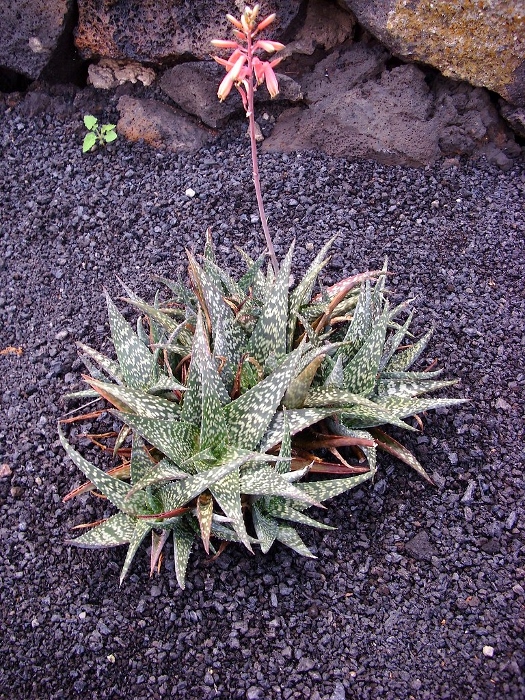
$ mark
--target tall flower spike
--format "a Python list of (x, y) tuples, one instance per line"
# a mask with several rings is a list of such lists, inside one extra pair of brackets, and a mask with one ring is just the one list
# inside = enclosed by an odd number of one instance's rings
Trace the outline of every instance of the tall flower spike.
[(257, 86), (265, 82), (271, 98), (275, 97), (279, 91), (278, 81), (273, 69), (280, 59), (270, 62), (261, 60), (255, 54), (256, 50), (271, 53), (284, 49), (284, 45), (279, 42), (262, 39), (254, 41), (255, 35), (275, 21), (276, 14), (271, 14), (257, 24), (257, 18), (261, 7), (257, 4), (252, 7), (246, 6), (239, 20), (228, 14), (227, 19), (234, 27), (233, 32), (238, 42), (216, 39), (211, 44), (220, 49), (235, 49), (228, 61), (216, 58), (217, 62), (225, 67), (228, 72), (221, 82), (217, 93), (220, 100), (226, 99), (234, 85), (240, 93), (249, 123), (249, 131), (253, 170), (253, 176), (260, 218), (266, 243), (274, 271), (277, 276), (279, 268), (273, 245), (263, 204), (258, 167), (255, 131), (254, 104), (255, 79)]

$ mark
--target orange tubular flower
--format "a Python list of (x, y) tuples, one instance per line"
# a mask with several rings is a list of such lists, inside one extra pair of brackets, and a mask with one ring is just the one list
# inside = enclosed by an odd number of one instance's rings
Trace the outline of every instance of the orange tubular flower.
[(229, 94), (233, 85), (238, 79), (247, 60), (247, 57), (243, 54), (241, 54), (233, 66), (226, 75), (220, 85), (217, 94), (220, 101), (222, 102)]
[(263, 62), (265, 80), (266, 82), (266, 86), (270, 95), (272, 98), (276, 97), (279, 92), (279, 88), (277, 78), (270, 63), (266, 62)]
[(268, 16), (259, 23), (254, 33), (254, 34), (259, 32), (263, 30), (268, 26), (274, 21), (276, 17), (276, 13), (274, 13)]
[(229, 40), (225, 40), (215, 39), (210, 42), (213, 46), (214, 46), (218, 48), (233, 48), (231, 49), (239, 48), (237, 42)]
[(279, 42), (266, 40), (258, 40), (253, 47), (254, 50), (260, 49), (268, 53), (272, 53), (276, 51), (279, 51), (285, 48), (285, 45)]

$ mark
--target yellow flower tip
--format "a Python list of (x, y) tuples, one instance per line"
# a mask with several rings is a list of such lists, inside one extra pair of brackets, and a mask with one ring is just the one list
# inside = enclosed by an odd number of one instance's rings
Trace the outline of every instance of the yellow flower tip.
[(275, 41), (263, 40), (258, 40), (254, 46), (254, 50), (259, 49), (266, 51), (268, 53), (272, 53), (284, 49), (285, 45), (279, 42)]

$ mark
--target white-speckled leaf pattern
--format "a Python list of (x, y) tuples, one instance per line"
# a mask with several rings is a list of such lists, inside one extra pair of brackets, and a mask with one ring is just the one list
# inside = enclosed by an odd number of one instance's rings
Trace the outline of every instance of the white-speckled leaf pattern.
[(356, 354), (344, 367), (343, 371), (345, 388), (352, 393), (368, 395), (372, 392), (375, 386), (377, 375), (385, 341), (388, 319), (388, 302), (386, 302), (382, 315), (377, 322), (373, 325), (372, 330)]
[(268, 427), (290, 382), (296, 374), (302, 348), (299, 348), (288, 355), (283, 363), (276, 371), (231, 403), (224, 407), (224, 411), (229, 428), (229, 434), (230, 444), (246, 449), (253, 449), (257, 447)]
[(310, 558), (316, 558), (306, 546), (296, 531), (296, 530), (291, 527), (280, 525), (276, 537), (277, 541), (278, 540), (301, 555)]
[(282, 263), (272, 289), (265, 300), (265, 305), (252, 333), (250, 341), (249, 350), (256, 360), (264, 364), (271, 352), (278, 358), (286, 354), (286, 338), (288, 314), (288, 290), (294, 243)]
[(394, 354), (384, 369), (388, 372), (406, 371), (419, 357), (426, 347), (434, 331), (431, 329), (416, 343), (405, 350)]
[(60, 441), (67, 454), (81, 471), (108, 500), (120, 510), (128, 514), (141, 513), (144, 505), (144, 499), (142, 493), (132, 498), (127, 498), (130, 488), (128, 484), (118, 479), (107, 474), (87, 460), (68, 443), (59, 425), (58, 430)]
[(194, 535), (186, 528), (180, 527), (173, 530), (174, 553), (175, 569), (177, 581), (181, 589), (185, 589), (185, 581), (187, 568), (194, 539)]
[(330, 530), (335, 530), (336, 528), (330, 526), (315, 520), (301, 511), (294, 509), (289, 503), (283, 502), (279, 503), (276, 499), (272, 499), (272, 503), (268, 507), (268, 514), (274, 517), (321, 529)]
[(303, 492), (270, 467), (266, 465), (250, 465), (250, 467), (243, 471), (240, 478), (240, 492), (249, 495), (278, 495), (283, 497), (307, 502), (311, 505), (320, 505), (314, 499), (310, 499), (307, 494)]
[(154, 356), (150, 351), (140, 340), (130, 325), (118, 310), (108, 295), (106, 295), (112, 337), (124, 383), (128, 386), (134, 388), (143, 388), (150, 384), (155, 370)]
[(120, 583), (121, 585), (126, 576), (135, 555), (140, 545), (147, 534), (151, 531), (151, 527), (142, 520), (138, 520), (135, 524), (135, 526), (132, 537), (131, 537), (124, 564), (120, 576)]
[(83, 548), (104, 548), (116, 546), (129, 543), (132, 537), (137, 520), (124, 513), (119, 512), (74, 540), (68, 540), (67, 542)]
[(364, 483), (370, 479), (374, 474), (373, 470), (348, 478), (332, 479), (301, 484), (297, 487), (304, 491), (310, 496), (322, 502), (339, 495)]
[[(118, 362), (112, 360), (101, 353), (82, 343), (78, 342), (77, 347), (87, 356), (95, 361), (109, 376), (111, 378), (118, 382), (122, 381), (122, 374)], [(87, 362), (85, 366), (88, 366)]]
[(258, 502), (255, 502), (253, 506), (253, 520), (256, 534), (263, 554), (266, 554), (269, 550), (277, 537), (279, 526), (278, 522), (271, 518), (266, 516), (261, 510)]
[(126, 413), (130, 412), (146, 417), (166, 420), (175, 419), (180, 415), (180, 409), (177, 403), (170, 401), (158, 396), (153, 395), (139, 389), (101, 382), (91, 378), (87, 378), (84, 380), (94, 388), (99, 394), (110, 402), (118, 409)]
[(198, 439), (198, 429), (193, 425), (183, 421), (148, 418), (131, 414), (114, 412), (122, 421), (129, 425), (151, 444), (162, 452), (177, 465), (181, 464), (197, 451)]

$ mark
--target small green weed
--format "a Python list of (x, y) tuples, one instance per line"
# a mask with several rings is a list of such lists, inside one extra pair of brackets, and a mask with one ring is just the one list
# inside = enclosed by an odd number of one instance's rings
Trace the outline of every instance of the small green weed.
[(99, 126), (98, 119), (91, 115), (84, 115), (84, 124), (88, 131), (83, 141), (82, 152), (85, 153), (93, 149), (97, 144), (101, 145), (105, 145), (114, 141), (117, 140), (116, 125), (112, 124), (104, 124)]

